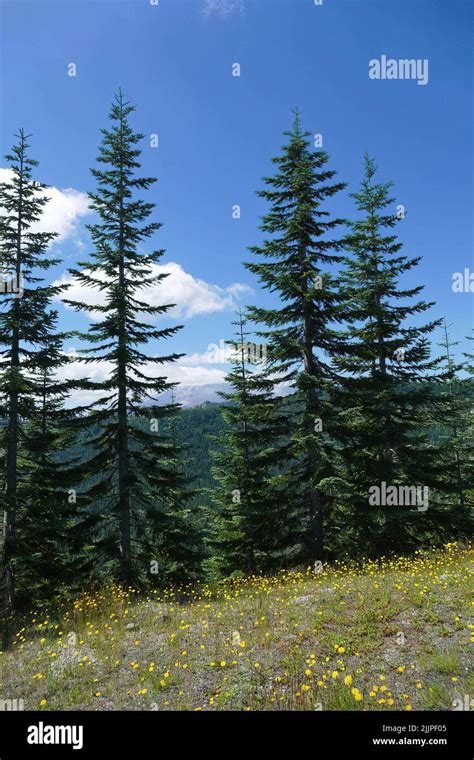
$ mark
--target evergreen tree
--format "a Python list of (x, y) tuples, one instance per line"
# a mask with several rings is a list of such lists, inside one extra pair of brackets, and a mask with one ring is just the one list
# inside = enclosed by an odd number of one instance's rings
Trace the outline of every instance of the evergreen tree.
[(274, 308), (252, 307), (248, 314), (254, 322), (267, 328), (258, 333), (266, 340), (271, 361), (275, 387), (283, 381), (293, 388), (292, 404), (288, 409), (288, 429), (292, 437), (293, 460), (288, 473), (288, 492), (286, 497), (300, 514), (305, 538), (302, 559), (321, 560), (324, 554), (324, 511), (330, 500), (329, 487), (337, 473), (334, 462), (331, 432), (335, 418), (329, 400), (329, 391), (335, 379), (329, 362), (338, 348), (335, 327), (342, 317), (340, 305), (344, 297), (330, 269), (340, 260), (341, 241), (331, 237), (343, 221), (332, 217), (324, 203), (346, 186), (333, 180), (336, 172), (327, 168), (328, 156), (324, 150), (313, 151), (309, 138), (310, 133), (301, 130), (299, 113), (296, 112), (288, 143), (282, 148), (282, 155), (272, 160), (278, 168), (274, 177), (263, 178), (267, 188), (257, 194), (269, 202), (270, 210), (263, 216), (261, 228), (269, 237), (260, 245), (249, 249), (261, 260), (245, 264), (257, 276), (263, 287), (278, 297), (279, 301)]
[(458, 376), (463, 364), (455, 364), (454, 349), (460, 343), (451, 340), (447, 323), (444, 318), (443, 323), (443, 339), (441, 345), (445, 359), (445, 376), (442, 386), (442, 398), (445, 403), (440, 420), (442, 427), (441, 436), (442, 440), (441, 453), (446, 474), (444, 490), (448, 497), (454, 500), (459, 509), (459, 522), (465, 521), (468, 504), (467, 490), (472, 479), (472, 466), (470, 479), (469, 474), (469, 462), (472, 458), (472, 440), (469, 447), (469, 421), (472, 404), (472, 398), (467, 382)]
[[(376, 167), (374, 161), (366, 155), (364, 177), (359, 191), (352, 194), (361, 217), (352, 223), (346, 246), (350, 254), (346, 259), (344, 284), (348, 299), (347, 308), (348, 329), (335, 362), (338, 372), (342, 374), (342, 394), (336, 394), (336, 401), (341, 408), (339, 437), (346, 478), (352, 495), (347, 501), (347, 523), (356, 529), (355, 543), (359, 552), (383, 553), (388, 549), (401, 550), (416, 544), (430, 531), (442, 530), (443, 516), (434, 503), (436, 489), (442, 487), (443, 479), (437, 446), (428, 436), (433, 420), (441, 413), (444, 402), (437, 390), (436, 380), (442, 380), (442, 371), (436, 374), (443, 358), (431, 358), (428, 337), (441, 321), (433, 320), (421, 325), (414, 319), (434, 306), (418, 298), (423, 287), (402, 288), (398, 279), (419, 264), (420, 257), (410, 258), (401, 253), (402, 246), (393, 231), (399, 219), (390, 209), (394, 202), (390, 194), (391, 183), (377, 183), (374, 178)], [(370, 488), (383, 487), (384, 482), (388, 486), (427, 486), (430, 490), (429, 508), (424, 512), (415, 506), (376, 506), (369, 503)]]
[(273, 396), (273, 381), (266, 373), (259, 347), (247, 341), (246, 320), (240, 311), (238, 320), (233, 323), (236, 327), (235, 339), (228, 342), (232, 357), (232, 368), (225, 378), (232, 390), (220, 394), (226, 403), (222, 411), (227, 428), (219, 438), (220, 450), (214, 454), (215, 464), (213, 471), (218, 486), (211, 491), (212, 504), (209, 511), (211, 558), (209, 565), (213, 574), (223, 577), (238, 572), (268, 571), (280, 566), (290, 564), (299, 548), (292, 523), (295, 511), (291, 500), (286, 500), (284, 464), (288, 457), (287, 420), (280, 410), (281, 401)]
[[(472, 521), (472, 509), (474, 506), (474, 353), (469, 351), (463, 354), (464, 358), (463, 368), (467, 374), (468, 378), (465, 383), (467, 392), (467, 400), (464, 412), (465, 431), (464, 438), (465, 442), (464, 449), (464, 461), (466, 462), (467, 476), (467, 484), (466, 504), (470, 511), (470, 516)], [(467, 336), (467, 340), (474, 341), (474, 331), (471, 336)], [(471, 534), (472, 532), (472, 522), (471, 524)]]
[(58, 374), (70, 361), (63, 351), (63, 343), (67, 335), (55, 332), (57, 313), (53, 310), (49, 315), (48, 335), (42, 348), (36, 354), (31, 368), (34, 390), (30, 415), (23, 425), (18, 487), (19, 498), (16, 571), (18, 589), (17, 596), (19, 605), (42, 601), (58, 595), (62, 587), (77, 585), (79, 566), (74, 564), (73, 535), (76, 515), (73, 504), (69, 504), (68, 489), (76, 483), (76, 467), (69, 452), (74, 441), (69, 422), (72, 411), (64, 408), (64, 403), (76, 383), (69, 380), (60, 380)]
[[(474, 353), (470, 352), (466, 352), (463, 354), (465, 359), (464, 368), (470, 377), (474, 376)], [(465, 338), (470, 341), (474, 341), (474, 331), (472, 335)]]
[[(163, 250), (144, 253), (138, 248), (162, 226), (157, 222), (147, 222), (155, 205), (137, 196), (152, 185), (154, 178), (134, 176), (140, 165), (138, 144), (144, 135), (132, 131), (128, 118), (134, 109), (118, 91), (110, 110), (111, 128), (102, 130), (103, 137), (97, 162), (105, 167), (91, 170), (98, 186), (96, 192), (89, 194), (92, 209), (99, 215), (99, 222), (88, 226), (95, 249), (89, 259), (70, 271), (81, 285), (97, 289), (103, 294), (103, 304), (93, 307), (100, 317), (83, 337), (93, 345), (81, 350), (85, 363), (109, 362), (111, 370), (104, 382), (83, 381), (81, 388), (99, 392), (99, 398), (90, 405), (82, 423), (93, 453), (83, 465), (87, 480), (85, 493), (78, 495), (84, 517), (94, 535), (94, 553), (99, 562), (109, 562), (111, 568), (123, 582), (131, 582), (144, 573), (155, 554), (150, 552), (150, 540), (164, 530), (163, 500), (175, 485), (175, 477), (168, 465), (172, 452), (169, 442), (154, 430), (141, 424), (151, 400), (173, 386), (165, 377), (146, 373), (145, 365), (159, 365), (179, 359), (179, 354), (152, 356), (140, 350), (151, 341), (161, 341), (174, 335), (181, 327), (154, 327), (151, 322), (169, 311), (173, 304), (152, 307), (147, 301), (146, 290), (162, 283), (168, 274), (154, 272), (154, 267), (164, 254)], [(170, 416), (173, 405), (154, 406), (154, 413), (158, 418)], [(89, 304), (68, 300), (69, 304), (82, 313), (90, 311)]]
[[(158, 558), (152, 572), (158, 570), (161, 581), (165, 580), (172, 583), (181, 583), (198, 578), (201, 574), (201, 565), (203, 560), (204, 550), (202, 538), (199, 534), (198, 510), (189, 506), (195, 492), (188, 484), (188, 479), (185, 474), (187, 447), (181, 442), (178, 429), (178, 411), (181, 407), (175, 403), (174, 391), (171, 392), (171, 412), (169, 418), (163, 422), (164, 432), (162, 438), (168, 442), (167, 458), (156, 464), (162, 471), (162, 477), (167, 479), (168, 487), (157, 496), (163, 513), (150, 535), (149, 552), (156, 551)], [(153, 423), (159, 422), (153, 415), (158, 407), (154, 406), (149, 411)]]
[(33, 227), (40, 219), (49, 199), (45, 193), (47, 186), (33, 179), (33, 172), (39, 163), (28, 155), (29, 138), (21, 128), (17, 136), (17, 142), (6, 157), (12, 176), (0, 185), (0, 303), (0, 418), (6, 420), (0, 434), (0, 446), (5, 452), (5, 507), (3, 565), (6, 578), (4, 585), (12, 607), (14, 600), (14, 578), (18, 552), (17, 531), (20, 509), (18, 489), (19, 473), (19, 454), (24, 423), (35, 413), (34, 398), (38, 391), (37, 379), (32, 374), (38, 352), (42, 351), (48, 340), (53, 318), (49, 305), (52, 298), (64, 290), (63, 286), (44, 285), (40, 273), (58, 262), (46, 254), (57, 233), (36, 232)]

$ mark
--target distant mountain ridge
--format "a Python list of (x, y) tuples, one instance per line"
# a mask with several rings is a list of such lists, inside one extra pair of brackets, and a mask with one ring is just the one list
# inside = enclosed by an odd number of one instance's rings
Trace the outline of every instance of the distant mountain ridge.
[[(185, 408), (195, 407), (207, 402), (212, 403), (222, 403), (223, 400), (218, 393), (229, 389), (227, 383), (216, 383), (197, 386), (186, 386), (178, 385), (174, 391), (174, 397), (176, 402), (180, 404)], [(171, 392), (165, 392), (160, 397), (160, 403), (169, 403), (171, 400)]]

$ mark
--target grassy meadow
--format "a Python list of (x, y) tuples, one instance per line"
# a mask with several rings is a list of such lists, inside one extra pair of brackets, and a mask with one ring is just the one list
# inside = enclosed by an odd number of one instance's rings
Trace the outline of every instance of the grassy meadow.
[(213, 586), (205, 584), (143, 595), (134, 590), (110, 586), (62, 605), (59, 610), (32, 614), (17, 632), (13, 649), (0, 654), (0, 694), (6, 699), (23, 699), (25, 710), (196, 710), (200, 711), (253, 710), (437, 710), (465, 709), (466, 695), (474, 694), (474, 674), (469, 669), (469, 648), (474, 640), (474, 625), (470, 622), (472, 591), (472, 547), (447, 544), (442, 551), (418, 552), (414, 557), (307, 568), (270, 577), (240, 577)]

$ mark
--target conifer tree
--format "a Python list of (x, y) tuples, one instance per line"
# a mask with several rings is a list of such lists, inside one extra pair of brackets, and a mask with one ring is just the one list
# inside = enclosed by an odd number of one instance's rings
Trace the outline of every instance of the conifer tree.
[(69, 504), (68, 491), (77, 481), (77, 467), (72, 458), (71, 449), (74, 439), (69, 422), (73, 411), (64, 407), (64, 403), (75, 386), (74, 381), (60, 379), (58, 374), (70, 361), (63, 351), (63, 343), (68, 335), (56, 332), (57, 312), (52, 310), (49, 314), (48, 335), (41, 349), (36, 353), (31, 369), (34, 391), (32, 398), (33, 403), (28, 420), (24, 421), (22, 432), (21, 459), (18, 483), (19, 506), (18, 517), (16, 570), (19, 605), (42, 601), (58, 595), (61, 589), (78, 584), (80, 565), (75, 565), (73, 532), (76, 518), (74, 506)]
[(288, 410), (288, 429), (291, 434), (293, 458), (288, 474), (288, 497), (304, 518), (304, 556), (310, 560), (322, 560), (324, 553), (324, 510), (330, 499), (327, 488), (337, 473), (334, 467), (331, 430), (336, 419), (330, 404), (328, 393), (334, 381), (330, 360), (337, 349), (337, 336), (335, 328), (342, 317), (340, 306), (343, 296), (331, 270), (340, 260), (341, 241), (333, 237), (343, 220), (333, 217), (326, 207), (326, 202), (345, 187), (344, 183), (334, 181), (336, 172), (328, 168), (328, 154), (323, 150), (313, 150), (309, 138), (310, 133), (302, 131), (299, 113), (296, 111), (291, 132), (285, 132), (289, 139), (280, 156), (272, 159), (277, 168), (275, 176), (263, 178), (267, 188), (256, 193), (270, 203), (270, 210), (262, 217), (261, 230), (268, 236), (261, 245), (249, 248), (259, 260), (245, 264), (257, 276), (263, 287), (280, 299), (273, 308), (252, 307), (248, 315), (258, 325), (267, 327), (258, 332), (268, 344), (275, 386), (284, 381), (293, 388), (292, 405)]
[(48, 255), (48, 250), (57, 233), (35, 231), (35, 225), (40, 220), (49, 198), (45, 192), (47, 186), (33, 179), (33, 173), (38, 164), (29, 154), (29, 137), (21, 128), (16, 136), (17, 142), (6, 156), (11, 175), (0, 187), (0, 319), (0, 417), (6, 421), (0, 433), (0, 446), (5, 452), (5, 508), (3, 565), (11, 608), (14, 602), (14, 576), (18, 552), (17, 531), (20, 508), (18, 493), (20, 451), (24, 424), (35, 412), (34, 398), (38, 391), (37, 380), (32, 373), (38, 354), (48, 341), (52, 320), (50, 301), (64, 290), (63, 286), (44, 285), (40, 273), (56, 264), (58, 260)]
[[(466, 505), (470, 512), (470, 517), (472, 521), (472, 510), (474, 506), (474, 352), (468, 351), (463, 354), (464, 358), (463, 369), (467, 373), (468, 377), (465, 383), (467, 400), (464, 412), (464, 422), (465, 426), (464, 437), (465, 442), (464, 447), (464, 460), (466, 463), (467, 476), (466, 477), (467, 482), (465, 485), (467, 490), (466, 495)], [(467, 340), (474, 341), (474, 334), (467, 336)], [(472, 532), (472, 523), (471, 521), (471, 534)]]
[[(467, 373), (470, 377), (474, 376), (474, 353), (468, 351), (463, 354), (465, 360), (464, 364), (464, 368)], [(474, 341), (474, 334), (465, 338), (470, 341)]]
[[(442, 487), (443, 478), (437, 445), (428, 438), (430, 427), (441, 411), (444, 403), (436, 388), (436, 381), (442, 379), (441, 358), (431, 358), (428, 337), (441, 321), (433, 320), (421, 325), (416, 318), (434, 305), (418, 298), (424, 287), (403, 287), (398, 280), (419, 263), (420, 257), (409, 258), (401, 253), (402, 244), (393, 231), (399, 219), (391, 210), (394, 204), (390, 191), (391, 183), (380, 183), (375, 180), (376, 164), (366, 155), (364, 165), (365, 170), (360, 190), (352, 195), (362, 216), (351, 224), (344, 278), (347, 297), (346, 312), (349, 325), (335, 364), (342, 377), (342, 397), (335, 398), (342, 410), (339, 417), (345, 421), (338, 432), (346, 476), (353, 496), (348, 500), (347, 522), (356, 526), (358, 551), (382, 553), (388, 548), (401, 550), (416, 545), (429, 530), (442, 526), (442, 517), (434, 502), (436, 489)], [(377, 486), (382, 489), (384, 483), (388, 486), (426, 487), (430, 489), (430, 503), (426, 512), (423, 505), (376, 506), (369, 503), (369, 489)]]
[(459, 523), (466, 519), (467, 501), (467, 490), (469, 486), (469, 460), (472, 460), (472, 440), (469, 448), (469, 420), (472, 403), (467, 382), (460, 379), (459, 372), (462, 368), (462, 363), (457, 364), (454, 355), (454, 351), (459, 342), (451, 340), (449, 333), (449, 328), (444, 318), (443, 323), (443, 338), (440, 344), (445, 358), (445, 377), (442, 384), (441, 396), (445, 403), (440, 420), (442, 428), (442, 440), (441, 453), (446, 474), (444, 489), (449, 499), (454, 499), (459, 509)]
[[(171, 411), (168, 419), (164, 419), (162, 439), (168, 443), (168, 451), (165, 459), (156, 465), (163, 470), (163, 478), (167, 478), (168, 486), (158, 497), (162, 512), (159, 522), (150, 534), (148, 551), (151, 555), (155, 552), (158, 558), (152, 572), (158, 573), (161, 583), (165, 580), (171, 583), (182, 583), (200, 577), (204, 551), (202, 538), (199, 534), (198, 517), (197, 510), (190, 507), (190, 502), (195, 494), (185, 474), (187, 447), (180, 439), (178, 430), (177, 415), (181, 405), (175, 403), (174, 391), (171, 391)], [(152, 419), (156, 422), (155, 414), (157, 407), (153, 406), (149, 411)]]
[[(155, 431), (141, 424), (151, 401), (174, 385), (163, 376), (156, 376), (146, 366), (159, 366), (179, 358), (179, 354), (153, 355), (142, 350), (150, 341), (161, 341), (174, 335), (181, 327), (155, 327), (152, 322), (167, 313), (173, 305), (151, 306), (147, 299), (147, 289), (160, 285), (168, 274), (153, 269), (165, 251), (142, 252), (141, 245), (161, 228), (161, 223), (147, 221), (155, 205), (139, 196), (155, 182), (153, 178), (135, 176), (140, 166), (138, 144), (144, 136), (133, 131), (128, 118), (134, 110), (120, 91), (115, 97), (110, 111), (111, 127), (103, 130), (98, 160), (102, 168), (91, 169), (98, 189), (89, 195), (91, 208), (98, 214), (99, 222), (88, 226), (95, 249), (88, 260), (70, 270), (78, 284), (99, 290), (104, 301), (94, 308), (100, 317), (82, 337), (92, 345), (81, 350), (86, 364), (102, 361), (110, 364), (110, 373), (103, 382), (85, 380), (80, 387), (98, 392), (97, 398), (81, 421), (93, 453), (83, 465), (87, 481), (86, 494), (77, 494), (84, 507), (82, 511), (94, 534), (94, 550), (99, 562), (108, 562), (118, 578), (128, 583), (145, 573), (154, 557), (145, 551), (150, 537), (160, 535), (163, 527), (163, 499), (176, 482), (171, 469), (160, 464), (169, 461), (171, 453), (170, 444)], [(169, 404), (154, 407), (154, 413), (159, 418), (168, 416), (174, 408)], [(68, 300), (68, 304), (80, 312), (90, 312), (89, 304)]]
[(233, 367), (225, 378), (232, 390), (220, 394), (225, 401), (222, 411), (227, 427), (219, 439), (220, 450), (214, 454), (215, 465), (213, 471), (218, 486), (211, 491), (212, 505), (209, 510), (211, 530), (210, 541), (212, 558), (209, 564), (212, 572), (218, 576), (226, 576), (236, 572), (251, 574), (258, 571), (268, 571), (291, 563), (298, 555), (299, 549), (297, 531), (293, 526), (295, 511), (292, 501), (286, 498), (284, 464), (288, 457), (287, 420), (280, 410), (281, 400), (273, 396), (273, 380), (266, 375), (264, 349), (246, 340), (250, 334), (245, 328), (247, 321), (240, 310), (237, 320), (232, 324), (236, 326), (235, 339), (228, 341)]

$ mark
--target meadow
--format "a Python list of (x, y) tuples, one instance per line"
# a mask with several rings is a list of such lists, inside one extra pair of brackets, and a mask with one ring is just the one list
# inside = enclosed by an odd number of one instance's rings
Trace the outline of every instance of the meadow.
[(13, 648), (0, 654), (0, 698), (23, 701), (26, 710), (170, 710), (215, 711), (238, 710), (469, 710), (469, 695), (474, 693), (474, 675), (470, 668), (469, 648), (474, 640), (472, 617), (472, 546), (450, 543), (440, 550), (418, 551), (414, 556), (309, 567), (273, 575), (232, 578), (215, 585), (200, 584), (142, 594), (133, 589), (111, 585), (63, 604), (55, 610), (32, 613), (16, 633)]

